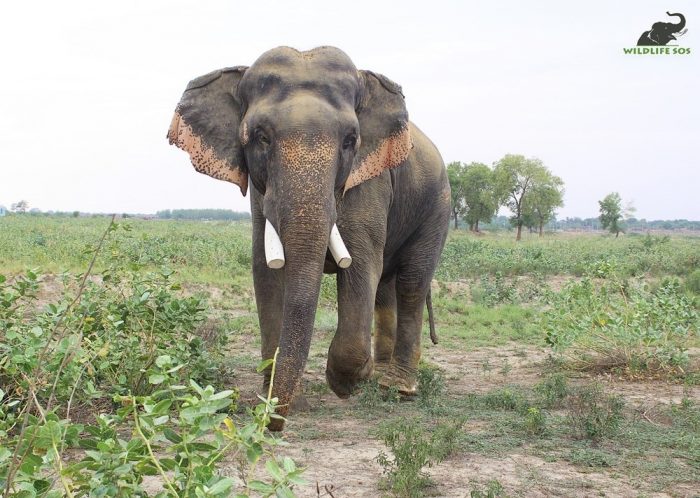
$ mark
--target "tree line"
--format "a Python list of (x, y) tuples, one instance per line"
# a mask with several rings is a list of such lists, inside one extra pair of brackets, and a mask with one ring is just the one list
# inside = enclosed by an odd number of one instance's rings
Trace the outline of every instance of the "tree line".
[(455, 229), (459, 227), (459, 218), (463, 219), (468, 225), (470, 230), (479, 232), (479, 222), (490, 223), (501, 207), (507, 207), (512, 214), (509, 220), (512, 226), (516, 228), (516, 240), (521, 240), (522, 227), (537, 228), (541, 237), (547, 223), (554, 219), (556, 209), (563, 206), (564, 184), (563, 179), (553, 174), (538, 158), (527, 158), (522, 155), (508, 154), (491, 167), (482, 163), (474, 162), (467, 164), (456, 162), (448, 164), (447, 171), (452, 191), (452, 214)]
[(226, 220), (230, 221), (249, 220), (251, 217), (250, 213), (233, 211), (228, 209), (174, 209), (172, 210), (164, 210), (156, 212), (156, 217), (160, 219), (205, 220)]

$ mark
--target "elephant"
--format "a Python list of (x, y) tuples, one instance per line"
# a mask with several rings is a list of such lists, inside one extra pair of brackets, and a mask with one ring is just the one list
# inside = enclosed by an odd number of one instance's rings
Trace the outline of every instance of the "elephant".
[(637, 43), (638, 46), (665, 46), (670, 40), (677, 40), (673, 33), (679, 33), (684, 29), (686, 22), (684, 15), (680, 13), (675, 13), (665, 12), (669, 16), (675, 16), (679, 17), (679, 22), (676, 24), (664, 22), (657, 22), (652, 25), (652, 29), (643, 33), (640, 37)]
[[(215, 71), (190, 81), (177, 107), (168, 132), (168, 141), (187, 152), (196, 171), (237, 185), (244, 196), (251, 181), (252, 251), (253, 281), (261, 335), (261, 357), (268, 360), (278, 351), (274, 380), (269, 368), (264, 372), (264, 388), (272, 381), (280, 418), (272, 420), (268, 428), (282, 431), (290, 404), (301, 391), (301, 381), (309, 351), (323, 273), (336, 273), (339, 323), (328, 351), (326, 377), (329, 386), (341, 399), (351, 396), (362, 382), (375, 375), (381, 387), (396, 387), (403, 394), (415, 395), (423, 314), (432, 279), (446, 239), (450, 214), (450, 189), (443, 160), (435, 145), (409, 119), (401, 87), (381, 74), (364, 70), (358, 71), (348, 55), (338, 48), (323, 46), (305, 52), (283, 46), (265, 52), (250, 67), (238, 66)], [(374, 356), (371, 348), (374, 323)]]

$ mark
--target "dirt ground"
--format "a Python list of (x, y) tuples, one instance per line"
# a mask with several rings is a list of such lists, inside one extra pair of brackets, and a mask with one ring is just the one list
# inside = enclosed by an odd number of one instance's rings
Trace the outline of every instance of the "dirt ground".
[[(305, 374), (305, 382), (310, 411), (291, 414), (285, 432), (285, 439), (291, 444), (280, 453), (289, 456), (306, 469), (304, 476), (309, 485), (295, 488), (299, 497), (374, 497), (389, 496), (379, 486), (382, 476), (382, 469), (375, 459), (384, 446), (371, 432), (376, 423), (352, 415), (361, 409), (357, 397), (342, 401), (326, 389), (309, 394), (309, 386), (322, 386), (325, 382), (323, 352), (312, 350), (310, 365)], [(562, 461), (547, 461), (529, 454), (527, 447), (522, 447), (507, 455), (490, 457), (482, 454), (462, 452), (427, 470), (437, 486), (427, 491), (430, 495), (442, 497), (468, 497), (473, 489), (483, 490), (490, 480), (498, 479), (508, 496), (545, 497), (583, 497), (604, 496), (627, 497), (699, 497), (700, 490), (690, 485), (680, 485), (668, 493), (648, 493), (641, 482), (618, 473), (613, 469), (584, 469)], [(540, 381), (547, 367), (547, 350), (512, 343), (502, 348), (482, 348), (464, 353), (432, 345), (424, 346), (424, 359), (442, 368), (446, 380), (448, 396), (464, 396), (470, 393), (482, 393), (507, 384), (531, 386)], [(700, 402), (700, 386), (691, 388), (660, 381), (632, 382), (611, 377), (598, 377), (608, 391), (623, 395), (629, 408), (649, 412), (658, 404), (677, 403), (686, 395)], [(238, 372), (237, 379), (242, 399), (253, 399), (260, 388), (260, 376), (252, 368)], [(236, 341), (236, 353), (258, 354), (252, 340)], [(465, 424), (464, 431), (480, 430), (479, 420)], [(224, 470), (235, 475), (235, 462), (226, 462)], [(510, 367), (504, 376), (502, 367), (506, 363)]]

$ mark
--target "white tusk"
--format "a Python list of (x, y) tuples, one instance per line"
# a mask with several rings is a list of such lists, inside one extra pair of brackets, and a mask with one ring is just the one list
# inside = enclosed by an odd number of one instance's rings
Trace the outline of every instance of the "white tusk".
[(272, 269), (281, 269), (285, 263), (284, 250), (280, 239), (275, 229), (268, 219), (266, 220), (264, 236), (265, 254), (268, 267)]
[(334, 224), (331, 231), (329, 241), (329, 247), (332, 255), (339, 267), (344, 269), (349, 267), (352, 262), (352, 259), (341, 237), (336, 224)]

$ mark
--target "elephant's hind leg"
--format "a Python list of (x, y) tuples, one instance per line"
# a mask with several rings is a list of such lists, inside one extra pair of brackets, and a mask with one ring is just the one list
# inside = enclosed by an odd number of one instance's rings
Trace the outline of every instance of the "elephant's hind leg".
[[(389, 367), (379, 380), (380, 385), (397, 388), (402, 394), (411, 395), (416, 394), (418, 366), (421, 354), (421, 336), (426, 299), (442, 246), (439, 242), (435, 244), (435, 239), (442, 234), (436, 233), (434, 227), (443, 225), (429, 225), (421, 228), (415, 235), (411, 244), (401, 249), (401, 256), (396, 276), (395, 294), (396, 304), (396, 328), (394, 346)], [(441, 240), (444, 244), (444, 235)]]
[(382, 278), (378, 286), (375, 300), (374, 315), (374, 354), (375, 372), (379, 378), (388, 371), (391, 361), (395, 344), (397, 323), (396, 278), (396, 274)]

